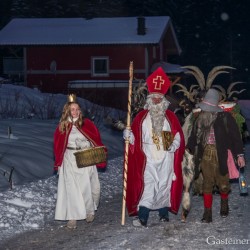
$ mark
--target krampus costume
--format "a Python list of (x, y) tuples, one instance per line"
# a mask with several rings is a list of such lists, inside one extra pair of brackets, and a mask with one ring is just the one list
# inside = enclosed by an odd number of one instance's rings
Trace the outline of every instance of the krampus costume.
[[(130, 143), (128, 157), (128, 165), (127, 188), (126, 203), (129, 215), (133, 216), (138, 215), (138, 220), (134, 220), (133, 226), (147, 226), (148, 217), (151, 210), (158, 210), (160, 221), (168, 221), (168, 210), (174, 213), (178, 212), (181, 200), (183, 183), (181, 165), (185, 146), (183, 133), (176, 115), (172, 112), (167, 110), (169, 103), (164, 96), (170, 86), (170, 82), (162, 68), (159, 68), (147, 78), (148, 89), (149, 93), (144, 110), (138, 113), (133, 122), (131, 127), (132, 131), (124, 131), (124, 138), (130, 138)], [(163, 136), (167, 134), (168, 139)], [(164, 143), (167, 145), (164, 149)], [(173, 138), (168, 141), (171, 136)]]
[(229, 112), (225, 112), (218, 106), (219, 100), (219, 93), (214, 89), (210, 89), (205, 96), (203, 101), (197, 105), (201, 110), (201, 111), (195, 122), (190, 136), (188, 140), (187, 147), (194, 156), (196, 172), (196, 176), (197, 178), (201, 169), (204, 180), (203, 185), (204, 209), (204, 213), (202, 221), (207, 223), (212, 222), (212, 193), (214, 185), (217, 185), (219, 189), (221, 198), (221, 204), (220, 215), (223, 217), (227, 217), (229, 213), (228, 198), (228, 194), (230, 190), (228, 167), (228, 157), (232, 155), (237, 161), (239, 166), (244, 167), (245, 163), (243, 152), (243, 145), (239, 129), (235, 120)]

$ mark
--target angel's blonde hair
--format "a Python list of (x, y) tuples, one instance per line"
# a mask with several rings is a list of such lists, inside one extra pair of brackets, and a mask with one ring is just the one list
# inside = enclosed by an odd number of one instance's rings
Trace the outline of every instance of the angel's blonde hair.
[(62, 115), (59, 122), (59, 129), (62, 133), (66, 131), (68, 131), (67, 130), (69, 126), (68, 126), (70, 122), (69, 118), (71, 118), (71, 109), (70, 111), (71, 104), (77, 104), (79, 106), (80, 110), (81, 111), (78, 119), (75, 123), (75, 127), (76, 125), (79, 129), (82, 126), (83, 122), (83, 117), (84, 119), (79, 103), (75, 102), (69, 102), (65, 104), (63, 108)]

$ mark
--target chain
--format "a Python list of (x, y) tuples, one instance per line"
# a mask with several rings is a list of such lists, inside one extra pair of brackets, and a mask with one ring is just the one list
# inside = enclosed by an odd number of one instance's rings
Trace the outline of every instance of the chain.
[(154, 143), (155, 145), (156, 143), (157, 150), (160, 150), (160, 141), (159, 136), (157, 136), (153, 131), (152, 134), (152, 139)]

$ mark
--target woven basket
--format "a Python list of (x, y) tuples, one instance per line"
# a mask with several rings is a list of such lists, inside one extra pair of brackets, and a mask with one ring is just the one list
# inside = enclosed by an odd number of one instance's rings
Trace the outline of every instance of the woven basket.
[(74, 153), (75, 157), (76, 157), (76, 161), (78, 168), (81, 168), (95, 165), (106, 161), (106, 156), (105, 147), (103, 146), (99, 147), (95, 147), (79, 151)]

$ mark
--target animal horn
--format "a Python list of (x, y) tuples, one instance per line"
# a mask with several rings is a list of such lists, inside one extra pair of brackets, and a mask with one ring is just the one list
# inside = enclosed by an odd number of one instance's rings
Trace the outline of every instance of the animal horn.
[(185, 105), (184, 106), (185, 100), (184, 99), (180, 101), (179, 104), (180, 107), (184, 107)]
[(243, 89), (239, 91), (232, 91), (228, 96), (229, 99), (233, 94), (239, 94), (246, 90), (247, 89)]
[(186, 90), (182, 89), (177, 91), (176, 92), (176, 93), (181, 92), (185, 93), (184, 94), (184, 96), (186, 96), (189, 100), (190, 93)]
[(183, 84), (178, 83), (174, 85), (181, 87), (180, 88), (187, 91), (186, 85), (185, 87)]
[(234, 82), (230, 84), (227, 90), (227, 94), (231, 94), (229, 93), (231, 92), (233, 87), (240, 83), (244, 83), (245, 82), (236, 81), (238, 82)]
[(213, 68), (209, 73), (207, 77), (206, 86), (207, 91), (211, 86), (214, 80), (219, 74), (224, 73), (230, 73), (227, 71), (223, 71), (226, 69), (235, 69), (235, 68), (228, 66), (217, 66)]
[(205, 87), (205, 80), (204, 75), (200, 69), (198, 67), (194, 66), (184, 66), (180, 68), (189, 69), (189, 70), (184, 73), (188, 74), (192, 74), (196, 79), (202, 91)]

